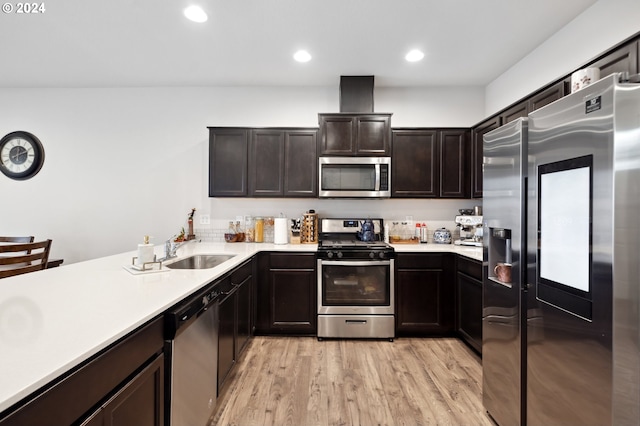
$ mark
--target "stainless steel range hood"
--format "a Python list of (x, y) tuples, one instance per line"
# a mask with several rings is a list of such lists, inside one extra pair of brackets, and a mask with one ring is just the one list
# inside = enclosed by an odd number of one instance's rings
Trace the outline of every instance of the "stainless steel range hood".
[(339, 104), (341, 113), (373, 113), (374, 109), (374, 76), (340, 76), (340, 97)]

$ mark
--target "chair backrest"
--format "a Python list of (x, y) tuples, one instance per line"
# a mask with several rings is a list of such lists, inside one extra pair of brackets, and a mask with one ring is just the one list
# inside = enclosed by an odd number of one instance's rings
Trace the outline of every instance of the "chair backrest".
[(14, 237), (0, 236), (0, 243), (30, 243), (34, 241), (34, 236), (16, 237)]
[(47, 265), (52, 239), (43, 241), (23, 243), (4, 244), (0, 244), (0, 278), (8, 277), (45, 269)]

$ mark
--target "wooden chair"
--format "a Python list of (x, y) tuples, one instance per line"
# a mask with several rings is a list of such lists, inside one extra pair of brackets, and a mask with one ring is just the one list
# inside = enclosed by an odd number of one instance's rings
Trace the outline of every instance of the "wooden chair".
[(0, 244), (0, 279), (3, 278), (46, 269), (52, 240), (45, 240), (45, 241), (7, 244)]

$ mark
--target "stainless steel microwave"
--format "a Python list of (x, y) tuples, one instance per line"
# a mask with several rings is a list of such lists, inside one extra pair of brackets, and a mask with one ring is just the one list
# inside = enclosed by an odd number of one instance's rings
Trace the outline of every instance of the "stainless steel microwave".
[(389, 198), (391, 194), (391, 157), (319, 157), (319, 198)]

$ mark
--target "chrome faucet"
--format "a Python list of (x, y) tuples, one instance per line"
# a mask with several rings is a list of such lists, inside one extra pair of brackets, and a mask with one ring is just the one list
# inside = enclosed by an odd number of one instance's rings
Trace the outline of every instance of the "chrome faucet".
[(164, 246), (164, 257), (158, 260), (162, 262), (176, 257), (177, 257), (177, 251), (179, 247), (180, 247), (188, 241), (183, 242), (179, 243), (173, 241), (173, 238), (169, 238), (171, 239), (166, 240)]

